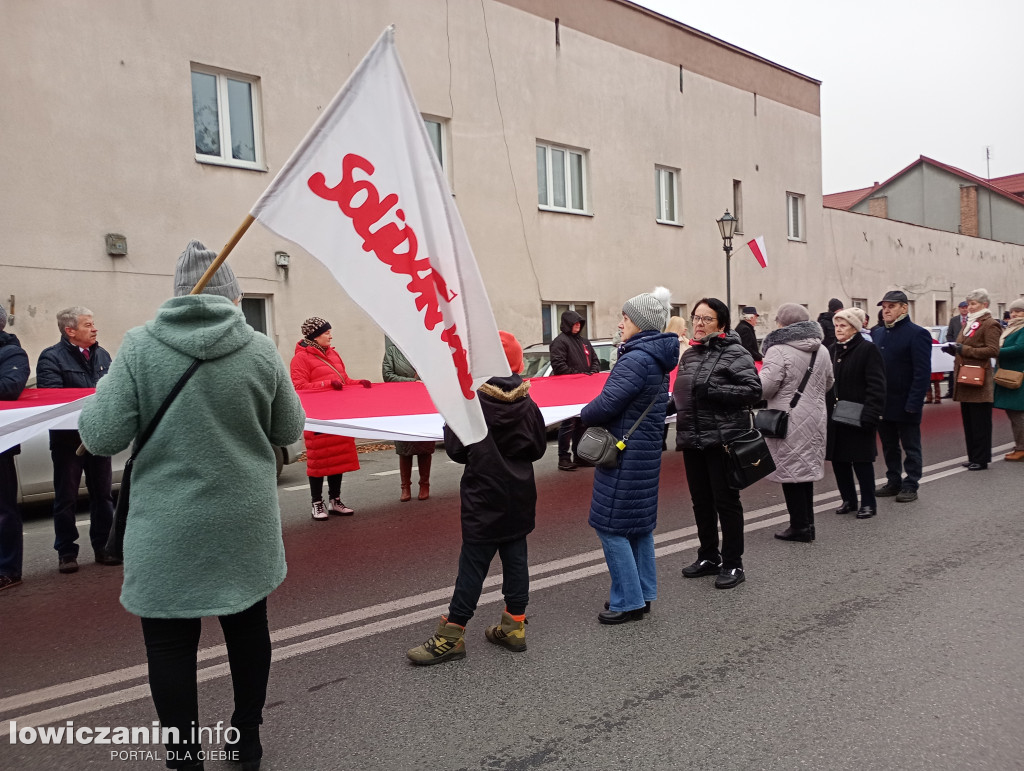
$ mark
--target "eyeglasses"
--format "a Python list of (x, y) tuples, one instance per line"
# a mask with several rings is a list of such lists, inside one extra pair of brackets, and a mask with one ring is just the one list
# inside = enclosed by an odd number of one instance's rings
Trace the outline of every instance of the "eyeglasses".
[(699, 322), (707, 324), (717, 321), (717, 317), (703, 316), (695, 315), (691, 317), (694, 322)]

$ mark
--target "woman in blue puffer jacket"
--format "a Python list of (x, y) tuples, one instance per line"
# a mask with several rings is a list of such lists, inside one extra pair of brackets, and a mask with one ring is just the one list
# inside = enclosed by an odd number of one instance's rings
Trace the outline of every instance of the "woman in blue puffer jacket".
[(669, 291), (660, 286), (652, 293), (641, 294), (625, 302), (619, 328), (622, 334), (617, 362), (600, 394), (582, 410), (581, 418), (585, 425), (604, 427), (620, 440), (650, 405), (649, 410), (631, 436), (616, 468), (596, 468), (589, 523), (597, 532), (602, 544), (612, 581), (609, 600), (599, 618), (600, 623), (611, 624), (640, 620), (656, 596), (657, 589), (653, 531), (656, 527), (663, 430), (666, 413), (669, 374), (679, 360), (679, 340), (676, 334), (663, 334), (669, 315)]

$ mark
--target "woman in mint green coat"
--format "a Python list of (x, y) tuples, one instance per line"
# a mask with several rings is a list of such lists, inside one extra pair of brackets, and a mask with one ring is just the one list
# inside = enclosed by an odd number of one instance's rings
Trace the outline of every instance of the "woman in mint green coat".
[[(1010, 321), (1002, 333), (998, 358), (998, 369), (1016, 373), (1024, 372), (1024, 298), (1020, 298), (1009, 304)], [(1006, 461), (1024, 461), (1024, 385), (1013, 388), (1005, 387), (996, 383), (994, 389), (994, 406), (1005, 410), (1011, 425), (1015, 448), (1004, 456)]]
[(175, 297), (162, 305), (154, 319), (127, 332), (109, 373), (81, 413), (79, 428), (85, 448), (96, 455), (112, 455), (126, 448), (146, 427), (173, 386), (196, 358), (202, 362), (170, 407), (135, 462), (124, 545), (123, 607), (142, 618), (152, 696), (163, 728), (178, 728), (180, 741), (166, 744), (168, 768), (202, 769), (200, 745), (191, 741), (191, 727), (199, 723), (196, 675), (202, 616), (218, 616), (225, 636), (236, 701), (230, 725), (239, 730), (227, 750), (237, 752), (244, 768), (257, 769), (262, 755), (259, 733), (269, 674), (271, 650), (265, 598), (284, 580), (286, 569), (277, 494), (274, 445), (287, 445), (300, 438), (306, 416), (274, 343), (248, 326), (238, 305), (242, 293), (232, 270), (223, 264), (201, 295), (187, 295), (216, 255), (194, 240), (180, 257), (175, 276)]

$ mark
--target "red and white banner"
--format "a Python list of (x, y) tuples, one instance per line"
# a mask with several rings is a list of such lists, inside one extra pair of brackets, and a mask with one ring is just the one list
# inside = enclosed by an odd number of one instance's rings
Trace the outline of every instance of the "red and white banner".
[(356, 303), (376, 321), (404, 353), (421, 378), (440, 414), (466, 445), (483, 439), (487, 431), (475, 390), (490, 378), (510, 374), (489, 302), (459, 214), (407, 82), (395, 48), (393, 27), (385, 30), (251, 211), (252, 216), (277, 234), (298, 244), (324, 264)]
[(747, 242), (747, 245), (762, 268), (766, 268), (766, 249), (763, 236), (759, 236)]
[[(307, 416), (305, 430), (370, 439), (418, 441), (442, 441), (444, 419), (438, 412), (423, 384), (418, 382), (376, 383), (372, 389), (347, 388), (342, 391), (298, 391)], [(94, 393), (94, 389), (27, 389), (17, 401), (0, 402), (0, 452), (49, 429), (74, 429), (85, 400)], [(579, 415), (581, 408), (599, 394), (607, 378), (607, 372), (594, 375), (571, 375), (533, 379), (530, 394), (541, 408), (547, 426), (554, 425), (567, 418)]]

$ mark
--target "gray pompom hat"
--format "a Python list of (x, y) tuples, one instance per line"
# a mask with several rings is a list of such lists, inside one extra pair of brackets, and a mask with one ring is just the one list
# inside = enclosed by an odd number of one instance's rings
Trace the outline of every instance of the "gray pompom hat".
[[(209, 250), (199, 241), (191, 240), (178, 259), (174, 279), (174, 297), (189, 295), (196, 284), (216, 258), (218, 254)], [(231, 267), (226, 262), (221, 265), (203, 290), (203, 294), (219, 295), (233, 301), (242, 296), (242, 290)]]
[(671, 293), (665, 287), (658, 287), (651, 293), (643, 293), (627, 300), (623, 306), (622, 311), (641, 331), (664, 331), (670, 315), (670, 307)]

